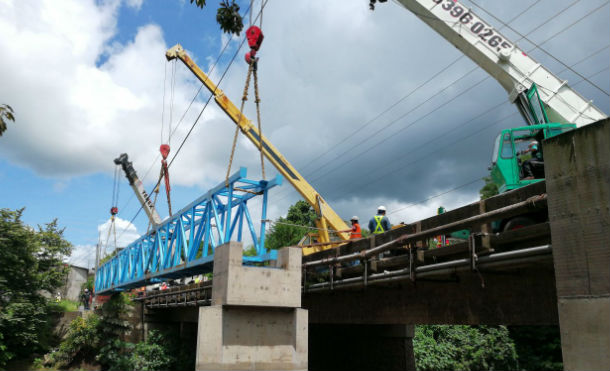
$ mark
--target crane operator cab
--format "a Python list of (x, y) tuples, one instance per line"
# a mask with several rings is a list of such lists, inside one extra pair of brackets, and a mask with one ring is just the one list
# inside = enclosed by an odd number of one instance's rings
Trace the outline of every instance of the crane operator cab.
[(497, 137), (494, 144), (494, 150), (492, 155), (491, 174), (492, 181), (497, 184), (500, 193), (521, 187), (544, 179), (544, 168), (540, 165), (544, 162), (543, 140), (573, 129), (577, 126), (573, 124), (542, 124), (503, 130)]
[(549, 123), (545, 108), (538, 95), (535, 83), (528, 91), (521, 94), (517, 105), (529, 125), (520, 127), (503, 130), (495, 140), (490, 169), (493, 182), (497, 185), (500, 193), (519, 188), (544, 179), (544, 139), (549, 138), (574, 129), (577, 125), (571, 124)]

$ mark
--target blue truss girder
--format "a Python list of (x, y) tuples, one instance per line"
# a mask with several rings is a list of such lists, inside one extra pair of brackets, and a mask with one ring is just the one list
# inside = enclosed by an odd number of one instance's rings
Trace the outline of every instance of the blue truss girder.
[[(282, 183), (283, 178), (280, 174), (270, 181), (261, 180), (257, 181), (246, 179), (247, 169), (243, 167), (226, 181), (213, 188), (163, 222), (153, 230), (139, 238), (97, 269), (95, 287), (97, 294), (101, 294), (133, 288), (170, 278), (183, 277), (210, 271), (216, 247), (233, 240), (242, 241), (244, 221), (247, 225), (256, 251), (256, 256), (243, 257), (245, 262), (259, 262), (276, 259), (276, 251), (267, 252), (265, 248), (265, 234), (268, 190)], [(263, 196), (260, 231), (256, 232), (248, 206), (248, 200), (259, 196)]]

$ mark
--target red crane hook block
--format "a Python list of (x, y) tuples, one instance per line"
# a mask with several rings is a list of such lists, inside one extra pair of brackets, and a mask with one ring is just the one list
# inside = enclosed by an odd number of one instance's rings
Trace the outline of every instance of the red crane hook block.
[(250, 48), (256, 51), (258, 51), (262, 43), (264, 36), (261, 29), (259, 27), (255, 26), (250, 26), (246, 32), (246, 37)]
[(170, 152), (170, 146), (167, 144), (162, 144), (160, 147), (160, 153), (161, 153), (164, 160), (167, 159), (168, 156)]

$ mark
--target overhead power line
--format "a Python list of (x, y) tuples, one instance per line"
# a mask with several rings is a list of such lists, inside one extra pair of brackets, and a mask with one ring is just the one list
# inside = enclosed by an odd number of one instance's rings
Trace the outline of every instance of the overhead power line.
[[(361, 152), (357, 155), (349, 158), (345, 161), (339, 163), (333, 162), (334, 167), (328, 171), (321, 175), (311, 180), (313, 181), (318, 180), (331, 172), (355, 160), (364, 153), (366, 153), (376, 147), (372, 145), (367, 151)], [(564, 12), (580, 0), (577, 1), (564, 8), (558, 12), (551, 17), (556, 17), (560, 14)], [(308, 177), (317, 172), (325, 167), (331, 163), (328, 162), (314, 170), (307, 175)], [(562, 29), (552, 35), (543, 42), (547, 42), (560, 34), (566, 30)], [(346, 154), (350, 150), (363, 142), (361, 141), (342, 152), (339, 156)], [(580, 21), (590, 15), (594, 12), (589, 12), (586, 16), (582, 17), (577, 21)], [(383, 131), (381, 129), (374, 134), (370, 137), (365, 139), (373, 137)], [(386, 140), (398, 133), (397, 131), (384, 139)], [(535, 46), (527, 52), (529, 53), (533, 51), (539, 47)], [(528, 32), (528, 34), (539, 28), (540, 27), (535, 27), (532, 31)], [(572, 26), (578, 22), (574, 22), (574, 23), (568, 26), (568, 28)], [(473, 72), (473, 70), (467, 72), (467, 74)], [(545, 24), (550, 20), (548, 20), (542, 23)], [(441, 109), (440, 105), (437, 109)], [(394, 123), (391, 121), (390, 125)], [(542, 85), (541, 88), (545, 88)], [(562, 73), (565, 69), (561, 71)], [(376, 145), (380, 143), (379, 141)]]
[[(212, 98), (214, 94), (211, 94), (201, 110), (184, 138), (168, 164), (168, 168), (172, 165), (177, 156), (180, 152), (186, 141), (199, 121)], [(244, 36), (238, 47), (224, 71), (219, 80), (216, 86), (217, 90), (236, 58), (245, 42), (246, 38)], [(129, 223), (119, 235), (119, 239), (127, 229), (129, 225), (133, 223), (144, 207), (140, 205), (139, 209)], [(226, 43), (211, 69), (210, 74), (216, 65), (231, 39), (229, 38)], [(269, 0), (264, 0), (261, 6), (261, 9), (254, 21), (255, 23)], [(187, 109), (188, 110), (203, 87), (203, 83), (189, 105)], [(160, 178), (152, 189), (153, 191), (160, 184), (161, 178)], [(186, 114), (186, 111), (181, 118), (180, 122), (176, 126), (174, 130), (176, 130), (178, 125), (179, 125)], [(249, 10), (249, 6), (246, 12), (246, 14)], [(152, 194), (152, 190), (149, 194)]]

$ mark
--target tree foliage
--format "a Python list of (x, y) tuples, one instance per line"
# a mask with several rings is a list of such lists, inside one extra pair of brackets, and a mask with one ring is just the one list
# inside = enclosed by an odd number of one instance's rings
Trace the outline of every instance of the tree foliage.
[(14, 211), (0, 208), (0, 368), (12, 358), (26, 356), (33, 352), (43, 350), (45, 345), (41, 340), (46, 337), (42, 334), (46, 327), (48, 308), (43, 292), (51, 294), (63, 283), (68, 272), (68, 267), (62, 260), (71, 253), (71, 244), (63, 238), (63, 230), (59, 228), (56, 220), (43, 226), (38, 226), (37, 230), (25, 225), (21, 220), (23, 209)]
[(413, 343), (417, 370), (421, 371), (426, 370), (514, 370), (518, 369), (517, 356), (514, 343), (510, 337), (508, 329), (503, 326), (426, 325), (417, 326)]
[(315, 225), (316, 215), (314, 209), (306, 202), (301, 200), (290, 206), (286, 218), (282, 217), (278, 218), (271, 228), (267, 235), (265, 245), (267, 249), (278, 249), (287, 246), (295, 246)]
[(563, 370), (562, 353), (559, 326), (511, 326), (509, 329), (511, 338), (514, 340), (518, 356), (520, 369), (525, 370)]
[(479, 190), (479, 194), (480, 194), (482, 200), (485, 199), (489, 198), (495, 195), (499, 194), (499, 190), (497, 184), (492, 180), (491, 176), (488, 176), (483, 178), (484, 182), (485, 180), (485, 185)]
[[(240, 6), (233, 0), (222, 0), (217, 10), (216, 19), (222, 31), (226, 33), (239, 35), (243, 28), (243, 17), (239, 14)], [(190, 0), (191, 4), (195, 3), (196, 6), (203, 9), (206, 5), (206, 0)]]
[(1, 137), (6, 130), (7, 128), (7, 122), (10, 121), (15, 121), (14, 112), (11, 106), (6, 104), (0, 104), (0, 135)]

